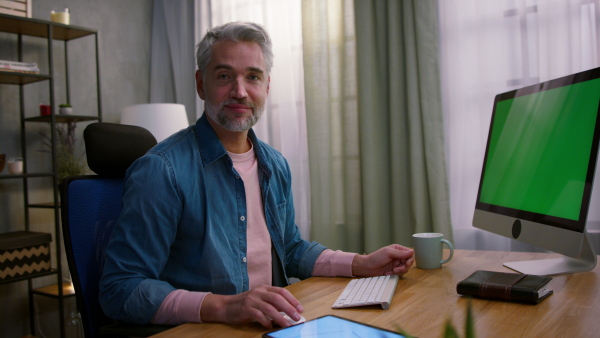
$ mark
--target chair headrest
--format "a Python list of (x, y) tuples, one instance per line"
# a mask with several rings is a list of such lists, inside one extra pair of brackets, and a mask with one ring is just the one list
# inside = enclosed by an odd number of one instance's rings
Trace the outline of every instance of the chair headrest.
[(83, 132), (88, 165), (90, 169), (99, 175), (114, 178), (120, 178), (124, 177), (126, 169), (137, 159), (142, 156), (151, 148), (158, 143), (155, 138), (148, 130), (138, 126), (99, 122), (88, 125)]

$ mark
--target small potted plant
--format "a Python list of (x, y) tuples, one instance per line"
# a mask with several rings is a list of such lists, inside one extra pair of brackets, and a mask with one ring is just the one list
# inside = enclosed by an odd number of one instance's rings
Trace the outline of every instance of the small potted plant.
[[(77, 140), (75, 136), (76, 123), (72, 122), (57, 124), (56, 127), (56, 151), (54, 155), (57, 161), (57, 177), (60, 183), (65, 177), (83, 175), (86, 170), (85, 157), (80, 156), (77, 150)], [(52, 138), (45, 133), (41, 132), (40, 133), (43, 137), (42, 143), (46, 147), (40, 151), (52, 153)]]
[(72, 113), (72, 107), (70, 104), (66, 103), (64, 104), (60, 104), (59, 107), (59, 114), (64, 115), (71, 115)]

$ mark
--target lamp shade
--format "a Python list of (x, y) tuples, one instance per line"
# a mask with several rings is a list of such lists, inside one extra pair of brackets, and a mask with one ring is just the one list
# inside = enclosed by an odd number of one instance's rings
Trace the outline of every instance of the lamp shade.
[(126, 107), (123, 111), (121, 117), (121, 124), (133, 125), (142, 127), (151, 132), (158, 142), (160, 142), (176, 132), (189, 126), (189, 124), (186, 113), (185, 106), (181, 104), (153, 103), (151, 104), (139, 104)]

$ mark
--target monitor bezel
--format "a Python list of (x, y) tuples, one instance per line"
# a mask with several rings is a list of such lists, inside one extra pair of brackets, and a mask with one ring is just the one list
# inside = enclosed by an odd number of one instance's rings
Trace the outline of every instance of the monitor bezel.
[(486, 203), (480, 201), (490, 143), (496, 115), (496, 110), (498, 103), (502, 101), (579, 83), (600, 78), (600, 67), (593, 69), (514, 90), (496, 95), (489, 129), (484, 158), (480, 179), (475, 209), (502, 215), (518, 219), (547, 225), (559, 228), (583, 233), (585, 229), (593, 185), (594, 178), (597, 162), (600, 137), (600, 104), (598, 109), (590, 156), (580, 211), (578, 219), (574, 220), (517, 209)]

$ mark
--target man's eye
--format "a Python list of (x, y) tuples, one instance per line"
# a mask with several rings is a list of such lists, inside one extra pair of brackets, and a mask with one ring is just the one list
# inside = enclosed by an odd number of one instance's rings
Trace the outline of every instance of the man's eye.
[(226, 74), (219, 74), (217, 77), (217, 79), (227, 79), (230, 77)]
[(257, 81), (260, 80), (260, 77), (256, 75), (250, 75), (248, 78), (253, 81)]

